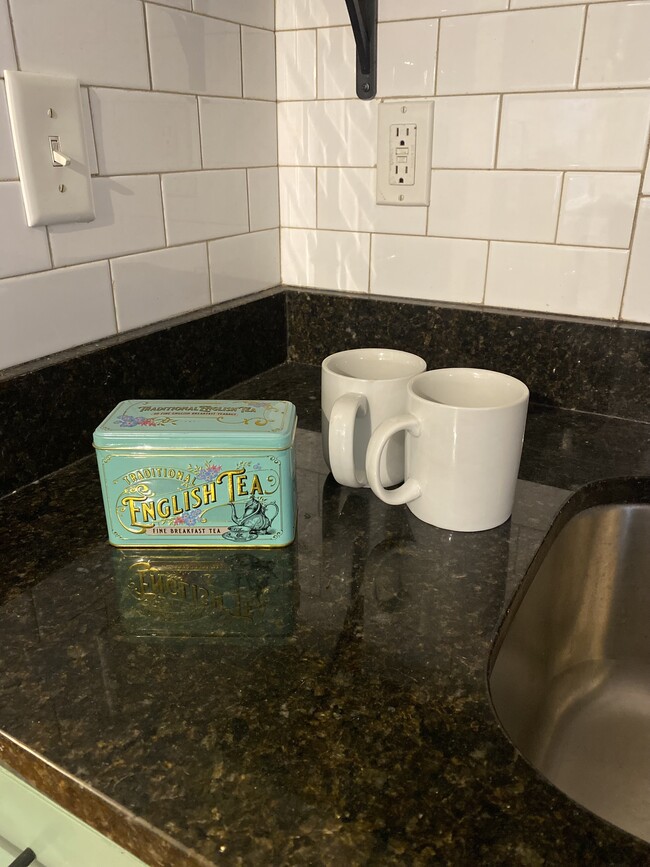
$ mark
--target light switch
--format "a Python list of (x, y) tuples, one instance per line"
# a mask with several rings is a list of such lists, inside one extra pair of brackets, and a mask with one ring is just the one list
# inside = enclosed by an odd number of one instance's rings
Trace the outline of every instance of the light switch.
[(81, 94), (78, 79), (4, 70), (8, 106), (21, 186), (28, 226), (37, 226), (80, 221), (87, 222), (95, 218), (87, 150), (82, 118)]

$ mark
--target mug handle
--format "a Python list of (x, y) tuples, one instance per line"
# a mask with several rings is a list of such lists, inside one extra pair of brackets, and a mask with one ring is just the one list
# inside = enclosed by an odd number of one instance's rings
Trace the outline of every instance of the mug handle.
[(380, 474), (380, 463), (383, 452), (390, 438), (400, 431), (405, 431), (414, 436), (419, 436), (421, 430), (419, 420), (408, 412), (394, 417), (382, 422), (371, 436), (366, 455), (366, 473), (369, 485), (375, 495), (384, 502), (390, 505), (398, 505), (410, 502), (420, 496), (421, 492), (420, 484), (413, 478), (406, 479), (402, 485), (393, 490), (388, 490), (381, 485)]
[(339, 397), (332, 406), (329, 427), (329, 438), (328, 442), (330, 463), (332, 473), (337, 482), (345, 486), (356, 488), (368, 485), (363, 471), (357, 476), (354, 464), (354, 430), (357, 414), (366, 415), (368, 411), (368, 403), (365, 395), (358, 393), (348, 393)]

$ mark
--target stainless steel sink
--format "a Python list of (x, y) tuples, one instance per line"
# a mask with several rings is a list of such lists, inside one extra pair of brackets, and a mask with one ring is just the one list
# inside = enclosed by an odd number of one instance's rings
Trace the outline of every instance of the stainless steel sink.
[(492, 655), (489, 686), (496, 715), (518, 751), (551, 782), (584, 807), (622, 829), (650, 842), (650, 499), (645, 502), (603, 504), (586, 508), (565, 519), (557, 535), (552, 534), (535, 558), (503, 624)]

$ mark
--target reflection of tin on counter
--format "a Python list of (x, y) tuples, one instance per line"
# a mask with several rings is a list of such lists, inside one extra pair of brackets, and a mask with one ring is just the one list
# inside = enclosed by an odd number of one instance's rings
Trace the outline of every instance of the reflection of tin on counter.
[(153, 552), (149, 550), (120, 550), (113, 553), (119, 608), (124, 629), (127, 633), (146, 636), (284, 637), (293, 632), (297, 605), (293, 548), (283, 550), (217, 551), (170, 550)]
[(294, 438), (296, 426), (295, 406), (287, 401), (214, 400), (205, 402), (150, 400), (121, 402), (95, 431), (93, 443), (96, 449), (110, 541), (115, 546), (236, 547), (280, 547), (293, 542), (296, 524)]

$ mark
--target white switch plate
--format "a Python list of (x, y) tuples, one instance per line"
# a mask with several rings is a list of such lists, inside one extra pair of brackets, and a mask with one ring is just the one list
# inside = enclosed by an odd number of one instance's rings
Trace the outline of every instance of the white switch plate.
[(433, 125), (433, 101), (405, 101), (401, 102), (383, 102), (379, 104), (378, 115), (377, 203), (396, 205), (428, 205), (430, 200), (431, 156)]
[[(27, 221), (28, 226), (37, 226), (81, 221), (88, 222), (95, 218), (88, 157), (83, 126), (80, 87), (77, 79), (5, 70), (7, 100)], [(66, 165), (54, 165), (53, 150), (57, 150), (71, 161)]]

